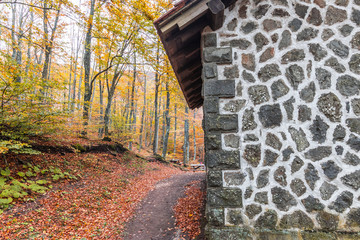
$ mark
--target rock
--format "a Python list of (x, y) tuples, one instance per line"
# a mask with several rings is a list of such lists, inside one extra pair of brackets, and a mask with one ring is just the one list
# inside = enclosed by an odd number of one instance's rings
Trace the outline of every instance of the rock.
[(215, 66), (213, 65), (207, 64), (205, 65), (204, 66), (204, 73), (205, 77), (209, 79), (213, 79), (213, 78), (217, 77), (217, 71)]
[(266, 212), (259, 217), (258, 218), (255, 223), (255, 228), (264, 229), (269, 229), (271, 230), (276, 228), (276, 224), (278, 220), (278, 217), (276, 211), (272, 210), (267, 210)]
[(268, 204), (268, 199), (267, 192), (259, 192), (255, 194), (254, 201), (262, 204)]
[(274, 105), (264, 105), (260, 107), (259, 114), (259, 119), (262, 124), (265, 128), (271, 128), (276, 127), (281, 125), (282, 119), (282, 115), (279, 103)]
[(311, 120), (311, 114), (312, 116), (311, 108), (310, 108), (305, 105), (300, 105), (299, 107), (298, 116), (298, 120), (302, 122), (308, 121)]
[(337, 154), (338, 155), (342, 155), (344, 151), (344, 148), (341, 146), (337, 146), (336, 145), (335, 150)]
[(305, 179), (307, 183), (312, 190), (314, 190), (316, 182), (321, 178), (318, 176), (318, 172), (313, 165), (309, 163), (307, 169), (305, 169)]
[(327, 10), (325, 20), (325, 24), (330, 25), (332, 25), (339, 22), (342, 22), (347, 19), (347, 14), (346, 10), (341, 10), (343, 9), (336, 8), (330, 5)]
[(309, 27), (311, 28), (306, 28), (299, 33), (298, 33), (297, 37), (297, 41), (308, 41), (312, 39), (316, 38), (319, 32), (320, 31), (316, 29)]
[(293, 127), (289, 127), (289, 131), (294, 142), (295, 142), (297, 146), (297, 149), (300, 153), (309, 147), (309, 143), (307, 140), (306, 134), (305, 133), (301, 128), (298, 130)]
[(331, 73), (328, 71), (322, 68), (316, 68), (315, 72), (316, 78), (318, 81), (321, 90), (322, 89), (327, 89), (331, 87)]
[(300, 61), (304, 60), (305, 56), (305, 53), (303, 49), (293, 49), (284, 54), (282, 57), (281, 63), (284, 64), (288, 64), (286, 63)]
[(247, 19), (247, 11), (248, 7), (247, 5), (244, 5), (240, 6), (238, 13), (239, 13), (239, 18), (243, 19)]
[(244, 131), (253, 130), (257, 128), (257, 123), (255, 122), (254, 115), (254, 110), (252, 107), (251, 109), (247, 109), (244, 111), (242, 123), (242, 131)]
[(292, 20), (288, 25), (288, 26), (291, 30), (291, 31), (295, 32), (299, 30), (302, 24), (302, 21), (296, 18)]
[(243, 79), (249, 82), (254, 82), (256, 81), (252, 74), (247, 72), (247, 71), (244, 70), (242, 73), (242, 75)]
[(346, 37), (350, 35), (354, 28), (354, 27), (351, 26), (347, 24), (344, 25), (339, 29), (341, 33), (344, 37)]
[(358, 190), (360, 187), (360, 170), (358, 170), (350, 174), (348, 174), (342, 177), (341, 180), (343, 183), (344, 184), (356, 190)]
[(229, 31), (234, 31), (237, 26), (238, 22), (239, 21), (235, 18), (234, 18), (228, 23), (227, 28)]
[(346, 209), (350, 208), (353, 202), (353, 195), (352, 193), (348, 191), (345, 191), (341, 193), (337, 198), (329, 207), (330, 209), (334, 209), (336, 211), (340, 213), (344, 212)]
[[(236, 96), (240, 96), (238, 97), (242, 96), (243, 86), (242, 88), (242, 83), (243, 82), (239, 81), (236, 87)], [(240, 100), (238, 101), (241, 106), (242, 103), (246, 103), (246, 100)]]
[(260, 213), (261, 213), (262, 209), (260, 205), (255, 204), (251, 204), (251, 205), (246, 206), (245, 214), (246, 212), (246, 215), (250, 218), (248, 219), (253, 219), (254, 217)]
[(347, 96), (353, 96), (359, 94), (360, 86), (360, 81), (353, 77), (349, 75), (344, 75), (340, 77), (339, 77), (337, 81), (336, 87), (337, 89), (342, 95)]
[(344, 73), (346, 70), (345, 66), (338, 62), (338, 60), (334, 57), (329, 58), (325, 63), (325, 66), (328, 66), (335, 70), (336, 72), (340, 73)]
[(209, 188), (207, 191), (207, 204), (209, 204), (209, 206), (224, 207), (242, 207), (242, 193), (241, 189), (230, 189), (218, 188), (212, 189), (214, 188)]
[(261, 68), (259, 72), (258, 71), (258, 76), (261, 81), (266, 82), (271, 79), (280, 75), (281, 75), (281, 72), (279, 66), (276, 64), (268, 64)]
[(360, 11), (356, 9), (353, 8), (352, 11), (351, 17), (351, 21), (354, 22), (358, 27), (360, 24)]
[(295, 11), (298, 16), (303, 19), (304, 19), (307, 13), (309, 7), (304, 5), (298, 4), (296, 4), (295, 7)]
[(289, 87), (287, 86), (283, 80), (277, 80), (279, 81), (275, 81), (271, 86), (272, 96), (274, 100), (276, 100), (281, 97), (286, 95), (289, 91)]
[(244, 197), (245, 199), (249, 199), (251, 196), (253, 192), (254, 191), (250, 188), (247, 188), (245, 192)]
[(320, 146), (313, 149), (310, 149), (309, 151), (305, 153), (305, 157), (313, 161), (319, 161), (325, 158), (330, 156), (332, 153), (332, 147), (328, 146)]
[(270, 98), (267, 87), (264, 85), (255, 85), (257, 86), (253, 86), (249, 87), (248, 92), (250, 98), (254, 104), (255, 105), (262, 104), (260, 103), (268, 102)]
[(303, 159), (302, 161), (299, 157), (295, 157), (295, 158), (292, 163), (291, 168), (291, 172), (294, 173), (300, 170), (301, 168), (304, 164)]
[(229, 79), (232, 79), (239, 78), (239, 70), (237, 65), (234, 65), (230, 67), (225, 67), (224, 72), (224, 76)]
[(353, 149), (357, 151), (360, 151), (360, 138), (355, 136), (356, 135), (350, 135), (350, 137), (348, 141), (347, 140), (347, 145), (348, 145)]
[(347, 152), (343, 161), (345, 163), (349, 165), (356, 166), (358, 166), (360, 163), (360, 158), (356, 155), (349, 152)]
[(255, 22), (248, 22), (246, 23), (241, 26), (241, 30), (246, 34), (248, 34), (257, 29), (258, 28), (258, 24)]
[(274, 173), (274, 180), (278, 182), (280, 185), (284, 187), (287, 186), (287, 182), (286, 171), (285, 167), (281, 166), (279, 167), (278, 167), (276, 171)]
[(231, 48), (223, 48), (207, 47), (209, 48), (204, 48), (204, 61), (206, 62), (224, 64), (228, 64), (232, 62), (232, 52)]
[(331, 42), (327, 44), (327, 47), (331, 49), (334, 53), (336, 55), (342, 58), (347, 58), (349, 54), (349, 47), (343, 44), (341, 41), (337, 40), (332, 40)]
[(313, 101), (315, 96), (316, 89), (315, 87), (315, 83), (313, 82), (311, 82), (308, 86), (301, 90), (300, 94), (300, 98), (306, 102), (309, 103)]
[(208, 221), (211, 226), (223, 226), (224, 222), (224, 211), (223, 209), (209, 208), (209, 210), (207, 212), (207, 217)]
[(273, 47), (270, 47), (266, 49), (260, 57), (260, 63), (265, 62), (274, 57), (275, 51)]
[(320, 190), (321, 197), (323, 200), (327, 200), (330, 199), (333, 194), (337, 189), (338, 191), (338, 187), (329, 183), (325, 182), (321, 185)]
[(351, 43), (351, 47), (355, 49), (360, 50), (360, 32), (357, 32), (353, 37), (350, 43)]
[(328, 213), (324, 211), (321, 211), (317, 214), (316, 219), (319, 224), (320, 224), (321, 228), (322, 229), (326, 231), (335, 231), (337, 228), (339, 221), (339, 217), (335, 215)]
[(280, 150), (282, 146), (282, 144), (278, 137), (275, 135), (271, 133), (268, 133), (266, 137), (266, 142), (265, 140), (266, 145), (270, 146), (275, 149)]
[(278, 154), (273, 152), (269, 150), (265, 150), (265, 156), (263, 165), (266, 166), (271, 166), (275, 164), (276, 163), (279, 156)]
[(250, 180), (253, 181), (254, 179), (254, 175), (252, 170), (253, 169), (249, 167), (245, 169), (248, 174)]
[(316, 116), (316, 119), (312, 122), (314, 123), (310, 126), (310, 130), (313, 136), (312, 140), (317, 142), (320, 143), (324, 143), (327, 137), (327, 130), (329, 129), (329, 125), (324, 122), (319, 116)]
[(323, 170), (325, 175), (331, 180), (332, 180), (336, 179), (338, 175), (342, 170), (339, 166), (336, 165), (334, 161), (331, 160), (331, 161), (326, 162), (321, 164), (321, 166)]
[(304, 182), (300, 179), (297, 178), (293, 180), (292, 181), (290, 185), (291, 190), (299, 197), (301, 196), (306, 192), (306, 188)]
[(263, 4), (265, 5), (261, 5), (251, 11), (253, 15), (256, 19), (260, 19), (265, 16), (268, 11), (270, 7), (270, 5), (268, 4)]
[(352, 133), (355, 133), (360, 135), (360, 118), (350, 118), (352, 119), (347, 119), (346, 122), (347, 126)]
[(288, 5), (288, 4), (287, 0), (272, 0), (272, 4), (273, 3), (277, 5), (289, 6)]
[(324, 29), (322, 33), (322, 37), (321, 35), (323, 41), (327, 41), (329, 39), (336, 34), (330, 29)]
[(279, 210), (284, 211), (288, 211), (291, 206), (296, 206), (297, 204), (297, 202), (295, 198), (286, 190), (279, 187), (275, 187), (271, 189), (272, 197), (273, 202)]
[(257, 51), (261, 51), (264, 45), (265, 47), (268, 43), (269, 45), (269, 40), (262, 34), (261, 33), (257, 33), (254, 37), (254, 41), (257, 47)]
[(295, 90), (297, 90), (299, 85), (305, 78), (304, 72), (303, 68), (298, 65), (295, 64), (290, 66), (286, 69), (286, 71), (285, 75), (291, 85), (294, 89)]
[(228, 46), (241, 49), (241, 50), (245, 50), (249, 48), (251, 46), (251, 42), (248, 41), (244, 39), (233, 39), (233, 40), (226, 42), (221, 43), (221, 46)]
[(278, 9), (274, 9), (274, 11), (272, 13), (273, 16), (276, 17), (289, 17), (290, 15), (288, 12), (283, 9), (277, 8)]
[(267, 19), (263, 21), (263, 27), (265, 31), (270, 32), (282, 27), (282, 25), (280, 21), (278, 21), (271, 19)]
[(256, 135), (252, 134), (246, 134), (244, 138), (244, 141), (247, 142), (254, 142), (259, 141), (259, 139)]
[(230, 135), (225, 135), (224, 138), (225, 146), (228, 147), (235, 148), (239, 148), (240, 144), (240, 137), (234, 134), (228, 134)]
[(336, 0), (335, 4), (339, 6), (343, 6), (346, 7), (348, 5), (349, 1), (350, 0)]
[(360, 74), (360, 54), (353, 54), (351, 57), (351, 58), (349, 62), (349, 67), (351, 71), (357, 74)]
[(255, 56), (252, 54), (242, 54), (242, 66), (246, 69), (251, 71), (255, 71), (255, 67), (256, 65), (255, 60)]
[(226, 216), (227, 223), (231, 224), (232, 225), (239, 225), (243, 223), (242, 214), (240, 210), (236, 209), (228, 209)]
[(317, 103), (317, 106), (320, 111), (321, 112), (332, 122), (340, 122), (341, 120), (342, 114), (341, 107), (342, 109), (341, 102), (339, 99), (336, 95), (332, 93), (327, 93), (329, 94), (322, 94), (319, 99)]
[(353, 111), (355, 114), (355, 115), (360, 116), (360, 99), (353, 99), (351, 102), (351, 104)]
[(347, 216), (347, 225), (351, 227), (359, 227), (360, 223), (360, 208), (355, 208), (351, 209)]
[(304, 212), (300, 211), (295, 211), (295, 212), (289, 215), (284, 215), (280, 222), (280, 227), (284, 229), (293, 229), (291, 228), (305, 229), (312, 230), (314, 226), (314, 224), (310, 217), (305, 214)]
[(261, 159), (261, 145), (259, 144), (257, 145), (247, 145), (245, 148), (243, 156), (244, 158), (251, 166), (256, 167), (257, 167)]
[(337, 126), (334, 131), (333, 136), (333, 141), (341, 141), (345, 138), (346, 134), (346, 132), (345, 128), (340, 125), (337, 125)]
[(246, 101), (244, 100), (233, 100), (229, 101), (229, 102), (225, 104), (223, 109), (226, 111), (233, 112), (231, 113), (236, 113), (240, 111), (245, 105)]
[(283, 31), (279, 45), (279, 50), (282, 50), (290, 46), (292, 42), (291, 38), (291, 34), (289, 30), (284, 30), (286, 31)]
[(293, 118), (293, 116), (294, 108), (293, 103), (295, 103), (295, 98), (293, 97), (292, 96), (289, 100), (285, 101), (283, 105), (285, 109), (287, 114), (287, 118), (290, 120), (294, 119)]
[(269, 170), (261, 170), (258, 176), (256, 181), (257, 183), (257, 188), (264, 188), (267, 184), (268, 186), (269, 180)]
[(320, 26), (322, 23), (323, 22), (322, 17), (320, 11), (316, 8), (312, 8), (312, 10), (311, 10), (309, 15), (307, 19), (307, 22), (316, 26)]
[(322, 47), (320, 46), (322, 45), (315, 43), (317, 44), (309, 44), (309, 49), (310, 53), (314, 56), (314, 60), (316, 61), (320, 61), (327, 56), (327, 51)]
[(318, 5), (320, 8), (324, 8), (326, 5), (326, 4), (325, 0), (314, 0), (314, 3)]

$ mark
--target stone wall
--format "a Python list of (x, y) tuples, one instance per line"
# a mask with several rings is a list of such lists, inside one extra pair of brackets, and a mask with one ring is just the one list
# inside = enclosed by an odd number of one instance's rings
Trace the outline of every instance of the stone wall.
[(226, 10), (224, 27), (217, 31), (203, 34), (203, 67), (204, 125), (208, 183), (207, 204), (208, 231), (210, 239), (286, 239), (360, 239), (360, 150), (360, 0), (238, 0), (235, 5)]

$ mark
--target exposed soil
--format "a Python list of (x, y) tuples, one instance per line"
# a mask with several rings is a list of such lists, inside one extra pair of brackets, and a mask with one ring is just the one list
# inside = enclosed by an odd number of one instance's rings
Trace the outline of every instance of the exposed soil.
[(185, 186), (193, 181), (203, 181), (205, 178), (205, 173), (201, 172), (195, 173), (192, 172), (173, 176), (172, 177), (161, 181), (157, 184), (154, 190), (152, 190), (142, 202), (135, 214), (133, 219), (127, 224), (124, 234), (124, 240), (170, 240), (187, 239), (179, 230), (175, 228), (175, 221), (173, 209), (178, 199), (184, 196)]

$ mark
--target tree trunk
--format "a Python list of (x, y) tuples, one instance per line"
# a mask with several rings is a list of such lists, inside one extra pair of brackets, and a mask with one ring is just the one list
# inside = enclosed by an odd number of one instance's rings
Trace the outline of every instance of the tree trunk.
[[(155, 99), (154, 104), (155, 122), (154, 138), (153, 143), (153, 153), (154, 155), (157, 154), (158, 150), (158, 145), (159, 127), (158, 108), (158, 100), (160, 81), (159, 77), (158, 70), (156, 70), (155, 79)], [(160, 61), (160, 48), (159, 43), (160, 45), (159, 41), (157, 45), (156, 65), (157, 66), (159, 65)]]
[(174, 111), (175, 115), (174, 113), (174, 146), (173, 153), (175, 156), (176, 150), (176, 145), (177, 129), (177, 104), (175, 104)]
[[(133, 73), (133, 78), (131, 90), (130, 109), (130, 132), (131, 136), (135, 136), (133, 134), (133, 129), (135, 128), (134, 124), (136, 123), (135, 106), (135, 86), (137, 74), (136, 61), (136, 52), (134, 52), (134, 56)], [(131, 137), (129, 144), (129, 148), (131, 151), (132, 147), (132, 140), (135, 138)]]
[(164, 139), (163, 144), (163, 151), (162, 155), (164, 159), (165, 159), (167, 151), (168, 146), (168, 142), (170, 130), (170, 119), (169, 115), (170, 101), (170, 97), (169, 84), (167, 81), (166, 85), (166, 89), (167, 95), (166, 102), (165, 117), (166, 127)]
[(144, 135), (146, 139), (146, 133), (145, 135), (143, 134), (144, 128), (144, 122), (146, 106), (146, 91), (147, 83), (146, 74), (144, 77), (144, 87), (143, 104), (141, 116), (141, 123), (139, 139), (139, 151), (141, 150), (142, 146), (143, 139), (143, 135)]
[(185, 115), (184, 132), (184, 137), (183, 154), (183, 162), (184, 166), (188, 166), (189, 160), (189, 127), (188, 112), (188, 108), (186, 105), (185, 110)]
[(98, 137), (101, 139), (103, 135), (104, 131), (103, 123), (104, 119), (103, 114), (104, 114), (103, 105), (104, 105), (103, 101), (103, 97), (104, 87), (102, 83), (101, 79), (99, 79), (99, 96), (100, 112), (100, 126), (101, 126), (98, 131)]
[(195, 162), (196, 158), (196, 149), (197, 151), (196, 147), (197, 149), (196, 140), (196, 131), (195, 122), (196, 114), (196, 110), (194, 110), (193, 123), (193, 133), (194, 149), (194, 155), (193, 159)]

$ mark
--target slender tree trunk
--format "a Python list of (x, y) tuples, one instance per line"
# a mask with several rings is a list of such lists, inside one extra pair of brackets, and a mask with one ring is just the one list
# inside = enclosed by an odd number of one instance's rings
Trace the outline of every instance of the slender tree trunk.
[(101, 126), (98, 131), (98, 137), (101, 138), (102, 138), (104, 131), (103, 123), (104, 119), (103, 116), (104, 112), (103, 107), (103, 97), (104, 87), (100, 78), (99, 80), (99, 96), (100, 112), (100, 126)]
[(173, 153), (175, 156), (176, 152), (176, 145), (177, 129), (177, 104), (175, 104), (174, 111), (175, 115), (174, 113), (174, 146)]
[(169, 84), (167, 81), (166, 86), (166, 95), (167, 93), (166, 102), (165, 117), (166, 127), (164, 139), (163, 144), (163, 151), (162, 155), (164, 159), (165, 159), (167, 151), (168, 146), (168, 142), (170, 130), (170, 119), (169, 115), (170, 101), (170, 97)]
[(144, 81), (144, 87), (143, 104), (141, 116), (141, 123), (139, 139), (139, 151), (141, 150), (142, 146), (143, 139), (143, 135), (145, 136), (145, 141), (146, 139), (146, 134), (144, 135), (143, 133), (144, 129), (144, 122), (146, 106), (146, 93), (147, 81), (146, 76), (145, 74)]
[[(133, 69), (133, 78), (131, 90), (130, 107), (130, 134), (133, 136), (134, 123), (136, 122), (135, 107), (135, 86), (137, 74), (136, 61), (136, 52), (134, 52), (134, 57), (133, 62), (134, 60)], [(132, 140), (135, 138), (131, 137), (129, 144), (129, 148), (131, 151), (132, 147)]]
[(188, 108), (186, 105), (185, 110), (185, 115), (184, 132), (184, 137), (183, 154), (183, 162), (184, 166), (188, 166), (189, 160), (189, 127), (188, 112)]
[[(155, 99), (154, 104), (155, 122), (154, 138), (153, 143), (153, 154), (157, 154), (158, 150), (158, 145), (159, 127), (158, 106), (158, 100), (160, 81), (158, 72), (156, 69), (155, 80)], [(156, 66), (158, 66), (160, 62), (160, 48), (159, 44), (160, 44), (158, 41), (157, 51), (156, 62)]]
[(194, 155), (193, 159), (195, 162), (196, 158), (196, 153), (197, 149), (196, 140), (196, 131), (195, 122), (196, 114), (196, 110), (194, 110), (193, 123), (193, 133), (194, 149)]

